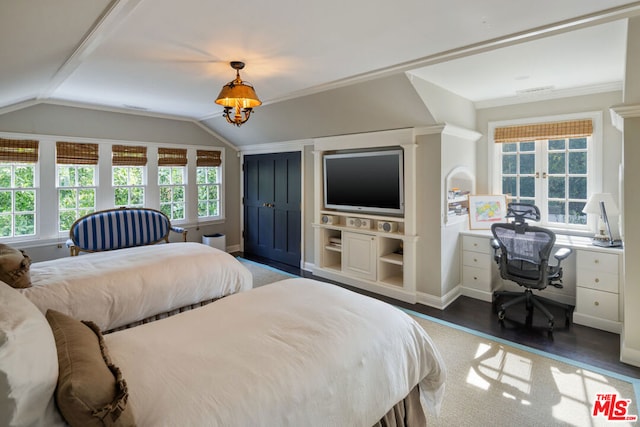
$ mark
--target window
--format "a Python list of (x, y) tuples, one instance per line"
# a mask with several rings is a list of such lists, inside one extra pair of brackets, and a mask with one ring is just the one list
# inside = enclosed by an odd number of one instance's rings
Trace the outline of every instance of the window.
[(552, 227), (567, 229), (587, 229), (587, 215), (582, 212), (593, 186), (592, 156), (593, 148), (593, 125), (591, 119), (495, 128), (494, 140), (498, 154), (498, 185), (497, 192), (508, 195), (509, 200), (537, 205), (541, 212), (541, 224)]
[(220, 184), (221, 172), (220, 168), (221, 162), (221, 151), (215, 151), (197, 150), (197, 167), (196, 171), (197, 181), (198, 207), (198, 218), (215, 217), (220, 216)]
[(38, 141), (32, 140), (12, 140), (0, 138), (0, 237), (4, 238), (9, 237), (32, 236), (36, 234), (36, 165), (38, 161)]
[(114, 207), (144, 207), (145, 203), (145, 173), (147, 161), (147, 148), (142, 146), (134, 146), (114, 145), (112, 148), (112, 184), (114, 188)]
[(97, 187), (96, 172), (98, 161), (98, 144), (89, 144), (58, 141), (56, 145), (56, 180), (58, 195), (58, 232), (68, 231), (75, 220), (96, 210), (96, 193)]
[(160, 210), (168, 216), (172, 220), (184, 220), (186, 217), (185, 206), (186, 208), (186, 170), (187, 160), (186, 149), (158, 148), (158, 182), (160, 193)]

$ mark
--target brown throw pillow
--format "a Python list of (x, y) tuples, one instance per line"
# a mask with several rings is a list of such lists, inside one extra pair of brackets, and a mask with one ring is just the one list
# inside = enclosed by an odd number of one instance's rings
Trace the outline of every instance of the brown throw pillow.
[(127, 406), (128, 394), (126, 383), (118, 367), (114, 366), (110, 359), (103, 339), (98, 327), (91, 322), (81, 322), (54, 310), (47, 310), (46, 317), (52, 329), (58, 353), (59, 375), (55, 394), (56, 402), (61, 413), (70, 426), (135, 426), (131, 409)]
[(5, 244), (0, 244), (0, 280), (15, 288), (26, 288), (31, 286), (31, 282), (29, 270), (31, 264), (31, 260), (25, 252), (14, 248)]

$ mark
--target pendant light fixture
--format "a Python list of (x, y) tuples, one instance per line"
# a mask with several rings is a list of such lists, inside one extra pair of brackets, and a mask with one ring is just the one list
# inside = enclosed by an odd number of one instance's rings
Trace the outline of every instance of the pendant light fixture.
[[(245, 63), (238, 61), (231, 61), (230, 65), (236, 72), (236, 78), (232, 81), (224, 85), (215, 102), (224, 107), (223, 115), (229, 123), (239, 127), (249, 119), (252, 109), (263, 104), (258, 98), (252, 85), (242, 81), (239, 74), (239, 70), (244, 69)], [(232, 115), (231, 111), (235, 109), (235, 113)]]

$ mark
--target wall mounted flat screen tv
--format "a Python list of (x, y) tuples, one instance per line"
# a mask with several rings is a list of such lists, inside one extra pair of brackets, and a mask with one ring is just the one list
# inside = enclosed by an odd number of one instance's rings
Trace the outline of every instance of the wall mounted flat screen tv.
[(324, 175), (324, 202), (325, 208), (339, 210), (378, 214), (402, 215), (404, 211), (403, 153), (401, 149), (394, 150), (359, 152), (328, 154), (323, 157)]

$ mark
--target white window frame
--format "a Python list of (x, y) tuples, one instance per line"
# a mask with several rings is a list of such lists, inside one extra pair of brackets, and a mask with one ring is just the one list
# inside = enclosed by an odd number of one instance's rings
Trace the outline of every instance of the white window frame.
[[(1, 190), (4, 191), (9, 191), (12, 193), (11, 200), (12, 198), (11, 219), (11, 226), (12, 232), (11, 236), (1, 236), (0, 241), (12, 241), (32, 238), (38, 235), (39, 225), (39, 180), (39, 161), (35, 163), (11, 162), (4, 162), (0, 163), (1, 167), (11, 167), (11, 187)], [(16, 191), (24, 191), (29, 190), (34, 191), (35, 195), (34, 206), (34, 210), (31, 212), (34, 216), (34, 234), (24, 235), (15, 235), (15, 216), (20, 213), (16, 211), (15, 202), (15, 195)], [(32, 166), (34, 169), (34, 177), (33, 187), (15, 187), (15, 171), (16, 167), (23, 167), (25, 166)]]
[[(57, 204), (56, 208), (57, 216), (57, 232), (60, 233), (68, 232), (69, 229), (61, 229), (60, 219), (61, 213), (67, 211), (75, 211), (75, 216), (76, 220), (85, 214), (80, 214), (79, 199), (79, 191), (86, 189), (93, 189), (94, 193), (94, 206), (91, 208), (81, 208), (86, 209), (88, 213), (98, 210), (98, 199), (99, 195), (98, 191), (99, 185), (99, 165), (73, 164), (55, 164), (55, 178), (57, 197), (56, 196)], [(76, 184), (78, 184), (78, 168), (94, 168), (94, 186), (83, 186), (79, 185), (69, 186), (59, 186), (59, 171), (61, 167), (66, 168), (76, 168)], [(71, 189), (76, 191), (76, 207), (73, 209), (61, 209), (60, 202), (60, 190)]]
[[(188, 209), (190, 196), (188, 192), (188, 180), (189, 164), (182, 166), (158, 166), (157, 183), (159, 192), (158, 209), (161, 210), (162, 202), (160, 199), (162, 190), (164, 188), (171, 188), (172, 194), (175, 188), (182, 188), (183, 193), (184, 195), (183, 206), (184, 218), (173, 218), (174, 204), (173, 199), (170, 203), (171, 207), (171, 214), (167, 214), (167, 215), (171, 221), (186, 221), (189, 216), (189, 212)], [(171, 184), (160, 184), (160, 171), (165, 168), (171, 169), (169, 175), (171, 180)], [(182, 183), (180, 184), (173, 183), (173, 171), (177, 169), (181, 170), (182, 174)]]
[[(207, 170), (207, 175), (209, 170), (215, 169), (217, 179), (215, 183), (209, 183), (201, 184), (196, 181), (196, 195), (197, 199), (196, 210), (196, 216), (201, 220), (205, 220), (219, 217), (221, 210), (221, 174), (222, 170), (221, 166), (196, 166), (196, 178), (199, 169), (203, 169)], [(207, 215), (209, 216), (199, 216), (199, 205), (201, 201), (199, 197), (200, 189), (202, 187), (215, 187), (217, 191), (218, 198), (214, 200), (218, 203), (218, 210), (219, 214), (215, 216)], [(207, 198), (204, 202), (209, 202), (213, 200)]]
[[(588, 154), (587, 199), (591, 194), (602, 192), (603, 182), (603, 119), (601, 111), (557, 115), (489, 122), (488, 127), (488, 173), (489, 193), (494, 194), (501, 194), (501, 152), (502, 144), (494, 142), (495, 128), (501, 127), (585, 119), (593, 120), (593, 133), (589, 142)], [(587, 215), (587, 224), (562, 227), (557, 227), (556, 223), (549, 224), (542, 222), (541, 225), (547, 226), (558, 232), (569, 234), (589, 234), (595, 232), (597, 222), (593, 215)], [(536, 142), (536, 171), (542, 173), (547, 171), (547, 161), (546, 156), (540, 156), (541, 149)], [(537, 197), (546, 200), (546, 189), (542, 192), (543, 184), (540, 179), (536, 184), (536, 191)], [(543, 218), (547, 218), (546, 204), (539, 204)]]
[[(127, 189), (129, 194), (128, 199), (129, 203), (131, 200), (131, 190), (135, 188), (141, 188), (143, 192), (142, 205), (137, 205), (128, 204), (123, 206), (130, 207), (144, 207), (146, 203), (147, 185), (147, 166), (112, 166), (111, 171), (111, 184), (113, 188), (114, 195), (113, 198), (113, 207), (119, 207), (121, 206), (116, 204), (116, 189)], [(116, 185), (114, 181), (115, 179), (115, 169), (118, 168), (127, 170), (127, 180), (128, 184), (124, 185)], [(131, 184), (131, 169), (142, 169), (142, 184)]]

